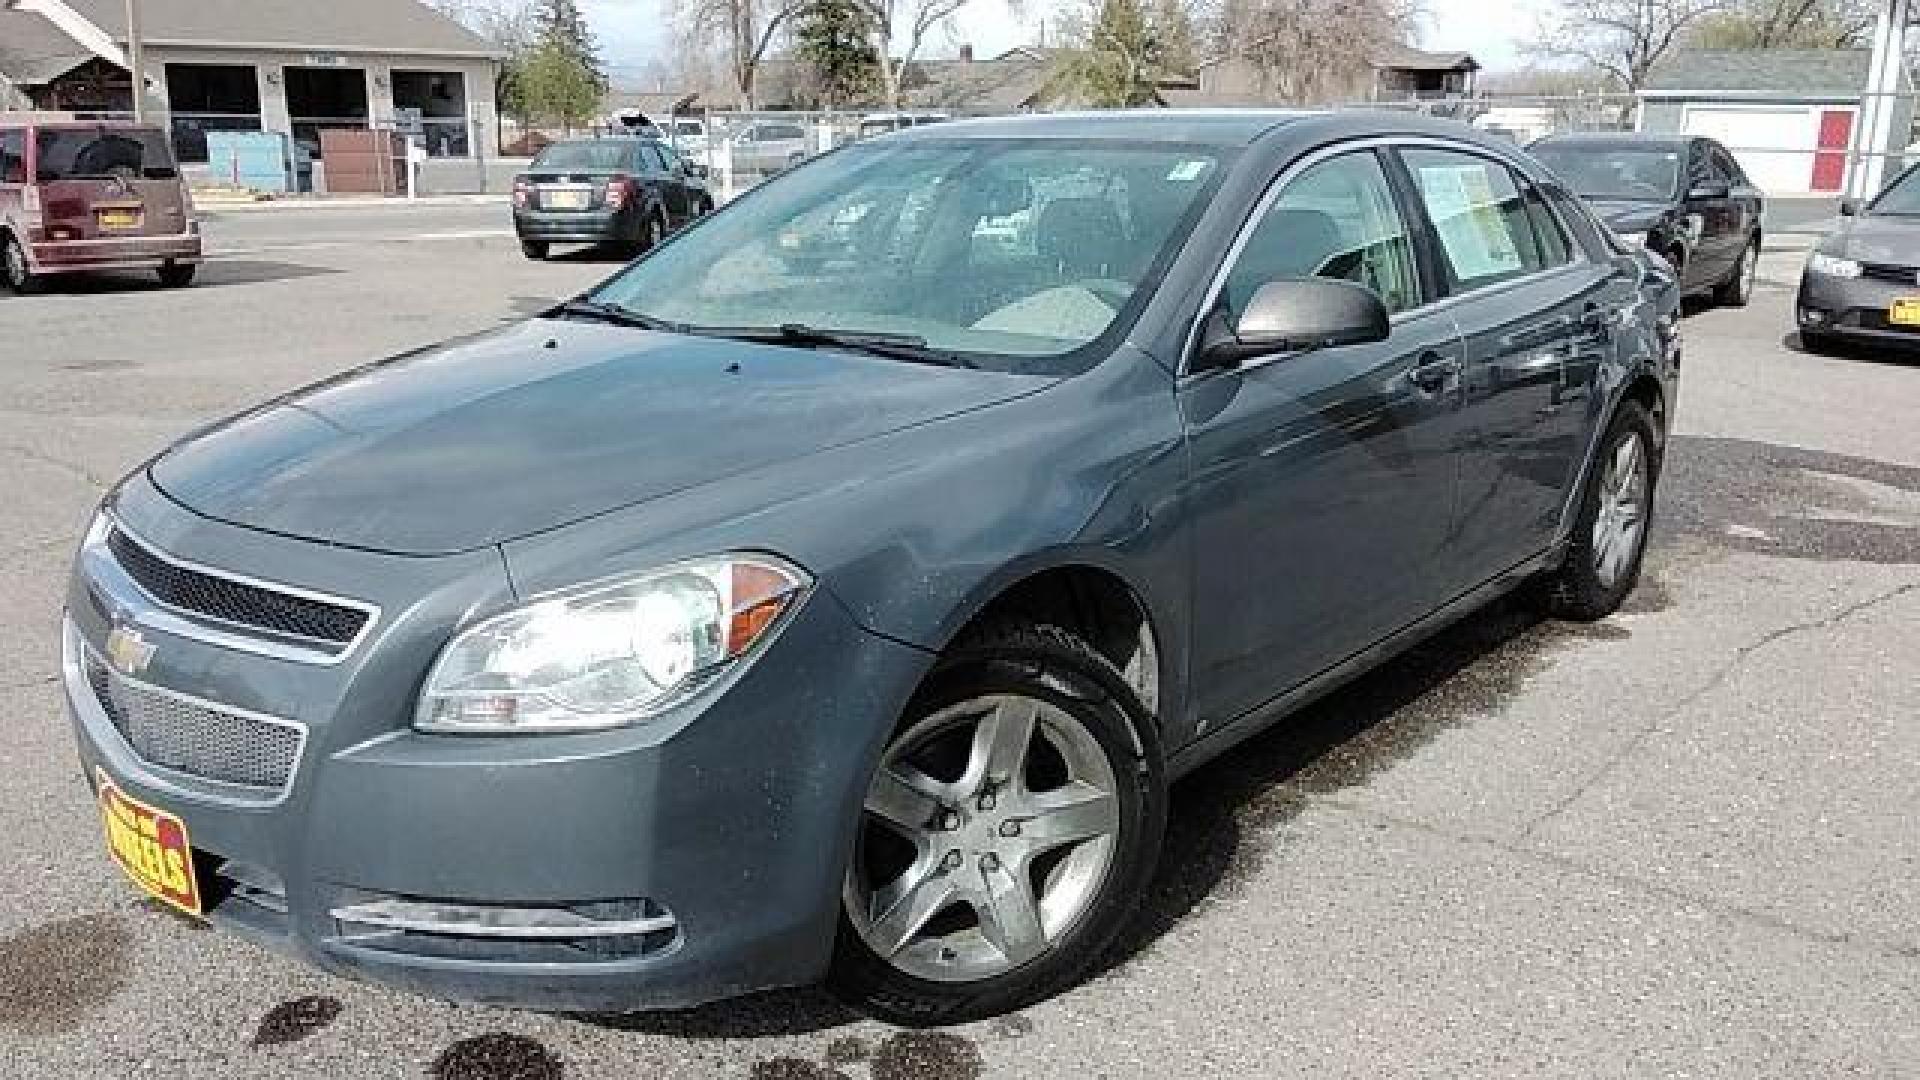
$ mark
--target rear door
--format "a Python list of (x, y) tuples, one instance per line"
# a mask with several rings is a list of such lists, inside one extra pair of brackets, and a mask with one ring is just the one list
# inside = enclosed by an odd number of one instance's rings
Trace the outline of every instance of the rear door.
[(167, 139), (158, 129), (104, 125), (39, 127), (34, 140), (33, 177), (42, 201), (45, 226), (50, 239), (84, 240), (177, 235), (188, 231), (187, 195)]
[(1614, 268), (1596, 264), (1577, 246), (1537, 188), (1498, 158), (1466, 147), (1418, 146), (1401, 151), (1407, 180), (1434, 237), (1451, 313), (1464, 338), (1466, 362), (1464, 393), (1470, 441), (1461, 462), (1460, 493), (1450, 531), (1449, 578), (1461, 590), (1478, 587), (1550, 547), (1575, 478), (1593, 403), (1593, 385), (1616, 314), (1608, 287)]
[(1695, 139), (1690, 144), (1687, 162), (1688, 175), (1685, 208), (1686, 220), (1696, 239), (1692, 258), (1684, 276), (1689, 288), (1702, 288), (1718, 283), (1727, 276), (1744, 245), (1743, 216), (1740, 205), (1734, 196), (1734, 178), (1726, 167), (1724, 150), (1716, 159), (1712, 140)]
[(652, 187), (667, 210), (670, 224), (676, 227), (686, 221), (690, 213), (690, 203), (682, 174), (677, 164), (678, 160), (671, 149), (663, 145), (645, 145), (640, 148), (640, 156), (647, 169), (646, 182)]
[(1259, 706), (1430, 612), (1441, 599), (1440, 569), (1454, 499), (1460, 419), (1461, 344), (1449, 313), (1433, 304), (1408, 223), (1378, 151), (1357, 148), (1306, 166), (1270, 192), (1228, 258), (1209, 317), (1235, 324), (1251, 295), (1269, 281), (1318, 276), (1354, 281), (1375, 291), (1394, 315), (1389, 340), (1265, 358), (1186, 376), (1178, 394), (1189, 437), (1195, 590), (1194, 678), (1203, 727), (1215, 727)]
[(27, 182), (27, 128), (0, 128), (0, 229), (20, 224), (24, 217), (24, 205)]

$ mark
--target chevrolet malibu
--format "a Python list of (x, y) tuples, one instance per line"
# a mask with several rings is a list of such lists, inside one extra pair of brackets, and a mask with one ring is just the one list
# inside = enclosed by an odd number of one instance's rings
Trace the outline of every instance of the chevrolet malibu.
[(1500, 594), (1522, 589), (1565, 618), (1605, 617), (1635, 585), (1677, 389), (1676, 284), (1664, 263), (1624, 248), (1527, 156), (1460, 127), (1412, 117), (1240, 112), (1015, 117), (922, 127), (848, 147), (766, 184), (594, 289), (526, 323), (367, 366), (256, 408), (176, 444), (113, 489), (80, 549), (64, 622), (65, 686), (115, 862), (161, 901), (331, 970), (452, 997), (571, 1012), (669, 1008), (815, 980), (893, 1022), (944, 1023), (1008, 1010), (1072, 984), (1113, 945), (1156, 865), (1172, 780)]

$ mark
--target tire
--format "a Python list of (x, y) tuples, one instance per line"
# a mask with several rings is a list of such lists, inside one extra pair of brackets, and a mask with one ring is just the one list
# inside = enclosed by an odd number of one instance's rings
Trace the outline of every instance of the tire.
[(545, 241), (522, 237), (519, 242), (524, 257), (533, 261), (543, 261), (547, 259), (550, 251), (549, 244)]
[(641, 227), (635, 254), (644, 254), (659, 246), (667, 238), (669, 227), (663, 209), (656, 208), (647, 217)]
[[(890, 1023), (913, 1027), (959, 1023), (1015, 1010), (1078, 982), (1101, 957), (1131, 917), (1157, 862), (1165, 824), (1166, 776), (1151, 718), (1119, 672), (1078, 637), (1055, 626), (1005, 626), (965, 640), (937, 664), (891, 736), (871, 779), (843, 889), (841, 920), (827, 986), (849, 1004)], [(1039, 821), (1076, 838), (1039, 840)], [(1013, 763), (1010, 776), (993, 772), (994, 761)], [(1018, 731), (1025, 737), (1019, 744), (993, 736)], [(889, 907), (884, 896), (897, 889), (899, 902)], [(1071, 797), (1073, 821), (1059, 802)]]
[[(1555, 617), (1577, 621), (1596, 621), (1615, 613), (1637, 584), (1651, 523), (1660, 468), (1657, 443), (1649, 416), (1639, 402), (1623, 402), (1608, 428), (1584, 486), (1573, 535), (1561, 565), (1540, 583), (1547, 613)], [(1630, 440), (1638, 444), (1632, 469), (1622, 470), (1624, 448)], [(1621, 472), (1633, 471), (1632, 491), (1619, 488)], [(1637, 502), (1637, 511), (1627, 510), (1626, 496)]]
[(693, 217), (696, 220), (703, 218), (714, 212), (714, 205), (710, 199), (703, 198), (695, 206)]
[(9, 290), (18, 295), (30, 295), (41, 291), (42, 279), (30, 271), (25, 250), (16, 237), (9, 233), (4, 235), (4, 246), (0, 253), (0, 281)]
[(1713, 299), (1718, 306), (1739, 308), (1748, 306), (1751, 299), (1761, 246), (1759, 236), (1754, 236), (1749, 241), (1726, 280), (1715, 287)]
[(189, 263), (166, 263), (158, 269), (157, 276), (161, 286), (168, 288), (182, 288), (190, 286), (196, 278), (198, 265)]

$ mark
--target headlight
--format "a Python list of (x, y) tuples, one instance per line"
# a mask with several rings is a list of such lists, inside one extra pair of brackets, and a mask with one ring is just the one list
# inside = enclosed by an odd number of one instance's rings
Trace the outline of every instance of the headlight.
[(1827, 255), (1816, 251), (1810, 256), (1807, 268), (1810, 273), (1841, 278), (1857, 278), (1861, 276), (1862, 270), (1860, 263), (1854, 260)]
[(597, 730), (631, 724), (672, 707), (749, 654), (811, 583), (802, 571), (768, 555), (734, 555), (681, 563), (630, 579), (535, 602), (483, 621), (457, 634), (433, 665), (418, 705), (414, 727), (441, 733), (505, 733)]
[(1632, 232), (1621, 232), (1616, 234), (1627, 248), (1637, 250), (1645, 248), (1648, 240), (1648, 231), (1634, 231)]

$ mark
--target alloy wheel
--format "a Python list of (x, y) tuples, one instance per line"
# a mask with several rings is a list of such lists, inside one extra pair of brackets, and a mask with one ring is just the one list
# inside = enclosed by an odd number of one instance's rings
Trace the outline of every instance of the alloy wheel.
[(1640, 433), (1630, 432), (1617, 445), (1608, 460), (1601, 481), (1599, 510), (1595, 517), (1591, 537), (1594, 574), (1604, 588), (1613, 589), (1632, 565), (1646, 526), (1650, 471), (1648, 456)]
[(844, 889), (848, 918), (869, 948), (902, 973), (935, 982), (964, 982), (994, 978), (1040, 957), (1082, 918), (1098, 896), (1114, 857), (1121, 819), (1114, 770), (1099, 741), (1077, 718), (1049, 702), (1018, 695), (991, 695), (962, 702), (925, 718), (891, 743), (865, 797), (861, 834)]

